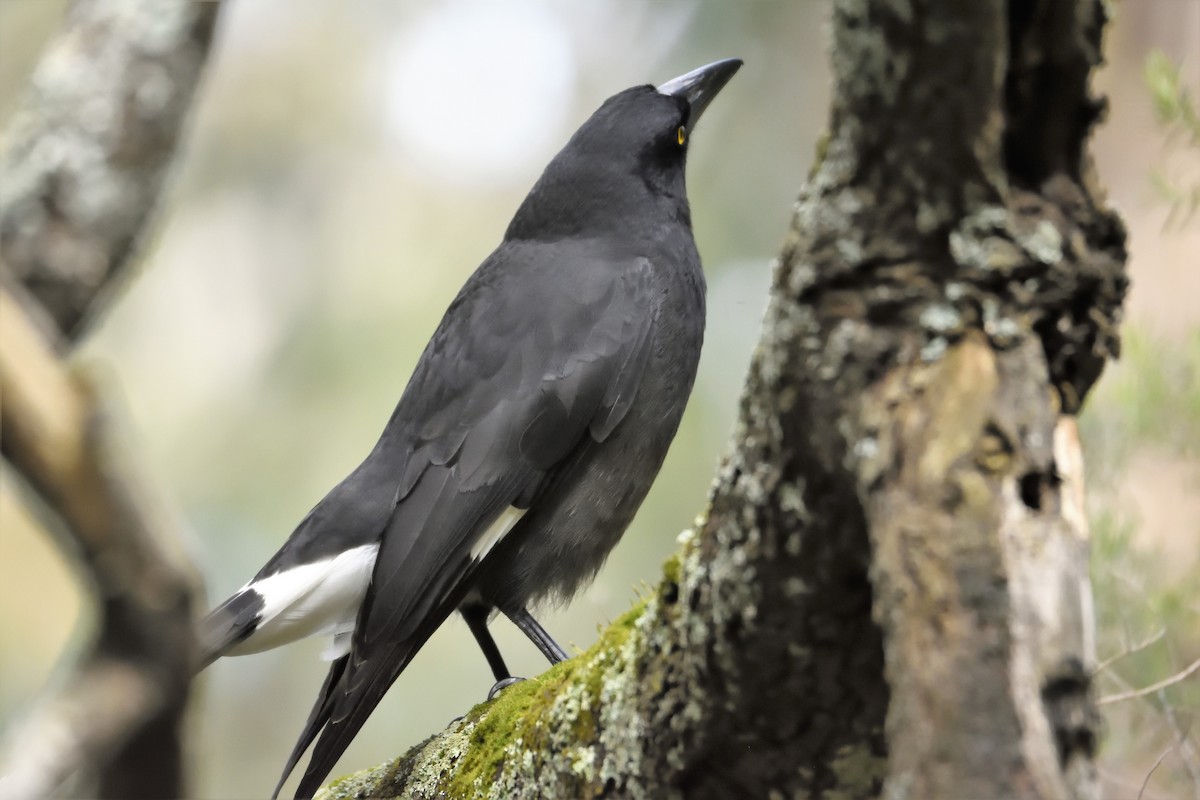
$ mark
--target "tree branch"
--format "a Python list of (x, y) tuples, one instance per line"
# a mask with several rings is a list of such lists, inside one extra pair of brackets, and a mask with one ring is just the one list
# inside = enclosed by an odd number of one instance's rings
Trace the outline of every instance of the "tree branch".
[(1197, 659), (1182, 670), (1169, 677), (1143, 688), (1102, 697), (1097, 701), (1097, 705), (1105, 705), (1151, 695), (1183, 681), (1200, 670), (1200, 659)]
[(72, 553), (92, 585), (101, 618), (98, 637), (59, 697), (40, 710), (18, 740), (0, 785), (6, 798), (44, 798), (82, 765), (105, 766), (100, 793), (106, 797), (182, 796), (181, 726), (195, 656), (192, 636), (193, 604), (199, 593), (199, 582), (180, 551), (168, 547), (155, 533), (170, 529), (128, 467), (120, 462), (92, 384), (81, 376), (68, 374), (6, 291), (0, 294), (0, 394), (4, 399), (0, 430), (3, 455), (64, 522), (76, 551)]
[(65, 545), (93, 591), (99, 618), (99, 633), (63, 689), (18, 734), (0, 782), (0, 794), (7, 798), (46, 798), (73, 775), (96, 778), (97, 797), (181, 797), (185, 792), (181, 726), (194, 664), (193, 607), (201, 586), (183, 554), (159, 537), (173, 526), (150, 503), (145, 485), (123, 461), (93, 382), (68, 370), (56, 353), (79, 334), (84, 318), (103, 304), (104, 295), (128, 263), (159, 199), (212, 37), (219, 5), (168, 0), (76, 0), (63, 31), (49, 47), (2, 141), (0, 196), (0, 451), (62, 524)]
[(109, 289), (127, 264), (158, 200), (212, 40), (219, 3), (170, 0), (77, 0), (72, 6), (63, 32), (51, 43), (0, 142), (0, 256), (9, 280), (22, 284), (66, 339), (76, 339), (88, 312), (97, 310), (96, 298)]
[(1113, 655), (1096, 665), (1093, 671), (1093, 677), (1106, 671), (1117, 662), (1131, 655), (1138, 653), (1164, 639), (1167, 632), (1166, 628), (1160, 628), (1156, 633), (1133, 645), (1128, 646), (1123, 650)]

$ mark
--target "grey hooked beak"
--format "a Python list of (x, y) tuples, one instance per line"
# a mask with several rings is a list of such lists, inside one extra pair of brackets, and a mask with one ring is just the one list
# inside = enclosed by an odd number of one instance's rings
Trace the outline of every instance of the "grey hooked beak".
[(685, 126), (689, 134), (709, 104), (743, 64), (742, 59), (732, 58), (720, 60), (698, 68), (664, 83), (657, 87), (658, 92), (665, 95), (683, 97), (689, 102), (690, 108), (689, 118)]

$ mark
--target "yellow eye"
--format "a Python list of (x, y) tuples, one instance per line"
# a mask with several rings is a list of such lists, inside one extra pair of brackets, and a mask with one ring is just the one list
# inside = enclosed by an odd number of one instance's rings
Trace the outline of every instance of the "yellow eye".
[(677, 131), (677, 141), (680, 146), (684, 145), (686, 138), (686, 132), (684, 127), (680, 126)]

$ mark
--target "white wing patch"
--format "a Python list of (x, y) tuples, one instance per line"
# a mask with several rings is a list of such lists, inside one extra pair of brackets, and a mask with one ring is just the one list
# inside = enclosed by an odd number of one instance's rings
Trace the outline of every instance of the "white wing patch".
[(263, 598), (264, 608), (255, 631), (244, 641), (232, 648), (226, 655), (242, 655), (264, 651), (313, 635), (334, 635), (334, 642), (322, 655), (331, 660), (347, 653), (358, 611), (369, 585), (379, 546), (373, 544), (353, 548), (334, 557), (279, 572), (246, 585), (242, 591), (252, 591)]
[(519, 509), (511, 506), (500, 514), (493, 523), (475, 543), (470, 552), (470, 556), (475, 562), (483, 559), (525, 515), (528, 509)]

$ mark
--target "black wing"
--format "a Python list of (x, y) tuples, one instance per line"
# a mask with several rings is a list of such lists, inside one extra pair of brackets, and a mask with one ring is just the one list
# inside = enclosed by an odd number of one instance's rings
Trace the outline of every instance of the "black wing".
[(646, 259), (611, 260), (547, 244), (509, 243), (492, 255), (460, 292), (426, 350), (375, 452), (394, 460), (401, 451), (398, 498), (381, 543), (369, 590), (360, 611), (349, 658), (335, 685), (313, 713), (297, 747), (302, 749), (324, 728), (296, 795), (304, 798), (315, 792), (384, 694), (427, 639), (458, 606), (482, 557), (471, 555), (481, 536), (505, 509), (531, 496), (586, 436), (602, 442), (625, 415), (636, 394), (648, 356), (656, 307), (652, 267)]

